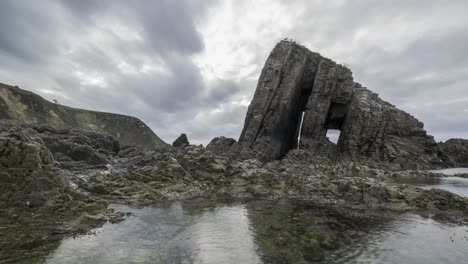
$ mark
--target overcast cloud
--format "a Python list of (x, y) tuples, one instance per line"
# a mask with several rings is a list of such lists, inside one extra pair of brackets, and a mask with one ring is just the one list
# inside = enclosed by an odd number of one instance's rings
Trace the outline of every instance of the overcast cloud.
[(62, 104), (88, 109), (132, 115), (144, 120), (161, 137), (170, 144), (180, 133), (186, 132), (193, 143), (207, 144), (211, 138), (221, 135), (238, 138), (262, 67), (270, 51), (278, 41), (284, 38), (292, 38), (312, 50), (341, 63), (346, 63), (353, 70), (355, 80), (379, 94), (384, 99), (409, 112), (425, 123), (427, 131), (440, 141), (452, 137), (468, 137), (468, 18), (465, 13), (468, 8), (468, 0), (414, 0), (381, 1), (371, 0), (304, 0), (232, 1), (179, 0), (129, 1), (61, 0), (42, 1), (28, 0), (0, 0), (0, 82), (19, 86), (37, 93), (50, 100), (56, 99)]

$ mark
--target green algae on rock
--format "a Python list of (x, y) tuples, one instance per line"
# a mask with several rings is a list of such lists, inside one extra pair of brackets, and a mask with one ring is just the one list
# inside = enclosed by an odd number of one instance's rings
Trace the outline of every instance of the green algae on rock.
[[(117, 220), (123, 216), (107, 208), (107, 203), (103, 200), (89, 197), (84, 194), (73, 189), (44, 143), (33, 129), (20, 130), (4, 131), (0, 133), (0, 227), (0, 262), (9, 263), (7, 262), (21, 263), (24, 256), (26, 263), (32, 257), (27, 255), (32, 254), (39, 259), (43, 258), (49, 248), (54, 248), (56, 241), (67, 234), (84, 232), (88, 229), (109, 220)], [(25, 255), (19, 253), (24, 251)]]

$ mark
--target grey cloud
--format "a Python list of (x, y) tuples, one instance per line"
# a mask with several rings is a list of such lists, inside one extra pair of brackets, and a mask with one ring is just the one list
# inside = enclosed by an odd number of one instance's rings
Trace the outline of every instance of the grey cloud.
[[(1, 82), (8, 81), (73, 106), (133, 115), (148, 123), (163, 139), (170, 142), (182, 132), (188, 133), (192, 142), (206, 144), (212, 137), (223, 135), (237, 138), (242, 127), (247, 106), (238, 102), (251, 99), (256, 85), (256, 78), (277, 37), (268, 40), (255, 38), (247, 41), (231, 43), (237, 49), (248, 50), (251, 65), (256, 65), (259, 70), (242, 80), (222, 79), (206, 80), (191, 57), (205, 51), (205, 41), (199, 31), (198, 22), (203, 19), (209, 9), (216, 8), (221, 1), (186, 0), (136, 1), (65, 0), (37, 1), (14, 1), (2, 0), (0, 4), (0, 72)], [(437, 0), (419, 1), (414, 0), (382, 1), (367, 0), (347, 1), (281, 1), (286, 6), (291, 6), (300, 11), (290, 30), (281, 32), (282, 37), (290, 37), (332, 59), (350, 64), (356, 80), (380, 94), (382, 98), (408, 111), (426, 123), (426, 128), (440, 140), (468, 132), (468, 116), (466, 102), (457, 102), (445, 105), (435, 104), (453, 99), (467, 97), (468, 31), (466, 27), (449, 25), (450, 11), (448, 4)], [(378, 33), (393, 34), (385, 31), (390, 24), (399, 26), (399, 21), (416, 21), (424, 16), (429, 17), (444, 11), (448, 21), (439, 21), (437, 27), (404, 44), (396, 51), (372, 39)], [(358, 48), (351, 45), (356, 34), (371, 27), (380, 32), (369, 32), (369, 40), (363, 40)], [(248, 1), (231, 1), (235, 16), (241, 16), (249, 5)], [(127, 28), (121, 32), (110, 29), (102, 21), (109, 18)], [(143, 71), (144, 66), (151, 63), (160, 65), (160, 70)], [(423, 24), (403, 25), (410, 32), (417, 32)], [(466, 1), (451, 1), (450, 5), (466, 6)], [(126, 34), (137, 33), (140, 39), (128, 39)], [(121, 67), (123, 62), (130, 66), (130, 73)], [(405, 40), (394, 37), (393, 45)], [(43, 93), (44, 89), (58, 93), (53, 95)], [(79, 73), (91, 78), (87, 83)], [(102, 77), (104, 84), (93, 82)]]
[(54, 13), (56, 6), (44, 3), (43, 8), (34, 7), (34, 1), (21, 1), (5, 0), (0, 2), (0, 52), (7, 54), (17, 60), (23, 60), (29, 63), (44, 62), (46, 57), (55, 53), (56, 44), (59, 40), (55, 37), (58, 30), (56, 27), (56, 21), (45, 14), (44, 9)]

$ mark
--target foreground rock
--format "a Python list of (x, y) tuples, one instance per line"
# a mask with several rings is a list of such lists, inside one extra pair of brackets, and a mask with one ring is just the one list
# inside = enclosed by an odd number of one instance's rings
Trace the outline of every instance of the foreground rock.
[(314, 162), (310, 162), (310, 153), (298, 150), (291, 153), (282, 160), (263, 163), (257, 160), (234, 160), (215, 154), (200, 146), (189, 146), (183, 149), (175, 148), (165, 152), (155, 152), (137, 164), (130, 166), (124, 171), (112, 173), (97, 173), (88, 179), (78, 182), (79, 186), (97, 196), (112, 200), (119, 200), (139, 204), (149, 204), (162, 200), (188, 199), (198, 197), (240, 199), (269, 199), (288, 198), (312, 200), (316, 204), (333, 206), (338, 204), (344, 207), (385, 208), (394, 210), (423, 209), (468, 211), (468, 200), (446, 191), (439, 190), (435, 191), (424, 190), (404, 184), (399, 184), (393, 181), (394, 178), (418, 175), (429, 177), (438, 177), (430, 172), (392, 171), (376, 169), (354, 162), (345, 162), (333, 163), (326, 160)]
[(466, 139), (450, 139), (445, 142), (441, 143), (439, 143), (439, 145), (442, 151), (448, 155), (453, 161), (456, 167), (468, 167), (468, 140)]
[[(266, 161), (283, 158), (291, 149), (299, 148), (310, 151), (317, 156), (323, 156), (336, 160), (369, 160), (392, 163), (401, 169), (407, 169), (444, 167), (453, 165), (448, 157), (441, 152), (432, 136), (427, 135), (422, 123), (409, 114), (382, 100), (374, 93), (354, 81), (350, 70), (293, 42), (282, 41), (272, 51), (263, 68), (254, 97), (249, 107), (239, 142), (241, 149), (250, 151), (253, 157)], [(339, 130), (342, 131), (336, 146), (327, 139), (327, 130)]]
[[(0, 133), (0, 227), (0, 261), (19, 263), (24, 256), (17, 252), (23, 250), (27, 252), (34, 250), (38, 261), (44, 257), (41, 249), (50, 246), (54, 246), (55, 242), (66, 234), (84, 232), (90, 228), (106, 221), (121, 218), (121, 215), (107, 209), (107, 203), (101, 199), (92, 198), (73, 189), (68, 180), (63, 174), (53, 156), (37, 133), (32, 129), (4, 131)], [(27, 256), (29, 262), (32, 256)]]

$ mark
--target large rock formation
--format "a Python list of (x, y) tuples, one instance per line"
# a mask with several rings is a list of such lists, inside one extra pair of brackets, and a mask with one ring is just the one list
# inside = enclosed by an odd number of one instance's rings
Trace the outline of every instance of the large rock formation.
[(120, 143), (127, 145), (134, 145), (154, 147), (160, 147), (167, 146), (144, 122), (134, 117), (116, 114), (92, 111), (73, 108), (49, 102), (38, 95), (28, 91), (23, 90), (17, 87), (6, 85), (0, 83), (0, 119), (12, 119), (27, 123), (46, 123), (58, 128), (77, 128), (110, 135), (118, 139)]
[(461, 139), (457, 138), (459, 139), (450, 139), (445, 142), (441, 143), (439, 143), (439, 146), (443, 152), (447, 154), (453, 161), (457, 167), (468, 167), (468, 140), (466, 139)]
[[(439, 150), (432, 136), (427, 135), (422, 123), (409, 114), (384, 101), (368, 89), (353, 81), (352, 73), (349, 69), (305, 48), (293, 42), (281, 41), (272, 51), (263, 68), (254, 97), (249, 107), (239, 142), (240, 148), (253, 152), (258, 159), (271, 160), (282, 158), (292, 149), (298, 148), (307, 150), (317, 155), (343, 159), (384, 161), (399, 164), (404, 168), (443, 167), (450, 163), (449, 159)], [(332, 143), (327, 137), (328, 130), (337, 130), (341, 131), (337, 145)]]

